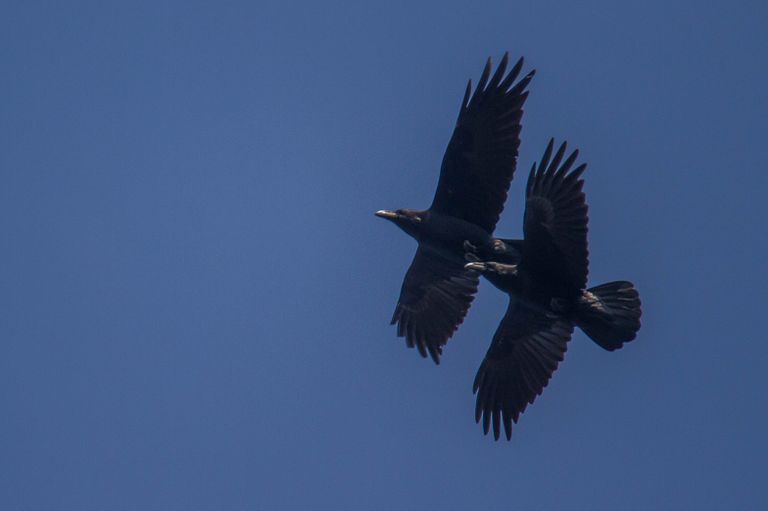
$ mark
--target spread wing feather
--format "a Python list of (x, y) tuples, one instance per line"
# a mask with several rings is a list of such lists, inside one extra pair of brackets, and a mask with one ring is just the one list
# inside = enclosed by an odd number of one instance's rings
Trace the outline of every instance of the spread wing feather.
[(417, 348), (424, 358), (428, 353), (437, 364), (443, 347), (462, 322), (474, 298), (478, 285), (479, 278), (477, 273), (465, 270), (462, 264), (445, 259), (426, 249), (419, 247), (404, 280), (399, 300), (392, 319), (392, 324), (397, 323), (397, 335), (405, 338), (408, 346)]
[(587, 165), (582, 164), (570, 171), (578, 156), (578, 150), (574, 151), (563, 161), (566, 150), (566, 143), (562, 144), (552, 158), (553, 144), (551, 139), (538, 166), (534, 164), (529, 176), (526, 188), (526, 204), (524, 216), (524, 233), (522, 270), (529, 272), (542, 292), (554, 296), (576, 298), (586, 286), (588, 270), (588, 256), (587, 233), (588, 211), (581, 176)]
[(492, 423), (495, 440), (499, 438), (502, 424), (507, 440), (511, 438), (512, 422), (517, 422), (520, 414), (540, 395), (563, 358), (573, 331), (573, 325), (568, 321), (555, 315), (532, 307), (512, 298), (507, 311), (495, 334), (490, 347), (476, 375), (472, 390), (477, 394), (475, 417), (477, 422), (483, 421), (484, 433), (488, 433)]
[(525, 89), (534, 75), (534, 70), (513, 85), (522, 68), (523, 62), (522, 57), (505, 76), (509, 57), (505, 54), (496, 71), (491, 78), (491, 60), (487, 62), (473, 95), (471, 81), (468, 83), (455, 128), (443, 158), (440, 177), (434, 199), (430, 209), (451, 216), (460, 218), (479, 226), (492, 233), (503, 209), (507, 194), (516, 166), (520, 137), (522, 108), (529, 93)]

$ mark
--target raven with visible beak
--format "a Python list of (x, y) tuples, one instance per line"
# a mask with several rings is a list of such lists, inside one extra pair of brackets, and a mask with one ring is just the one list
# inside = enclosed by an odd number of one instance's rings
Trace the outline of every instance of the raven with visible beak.
[(588, 268), (587, 229), (587, 209), (581, 176), (587, 165), (583, 164), (570, 171), (578, 155), (576, 150), (562, 163), (567, 144), (562, 144), (552, 159), (553, 141), (549, 142), (538, 168), (535, 163), (528, 177), (523, 227), (524, 239), (520, 242), (508, 240), (520, 248), (519, 258), (510, 259), (502, 254), (493, 261), (480, 261), (473, 253), (473, 243), (464, 244), (468, 248), (466, 269), (479, 272), (498, 288), (509, 294), (510, 299), (507, 311), (498, 328), (474, 381), (473, 390), (476, 394), (476, 422), (482, 418), (484, 431), (488, 433), (492, 420), (494, 436), (498, 441), (502, 421), (507, 439), (511, 437), (512, 422), (517, 422), (520, 414), (541, 393), (564, 356), (575, 325), (606, 350), (613, 351), (634, 338), (640, 327), (641, 305), (638, 293), (631, 282), (617, 281), (586, 289)]
[(463, 320), (476, 293), (479, 281), (478, 273), (464, 268), (464, 240), (478, 247), (493, 246), (492, 234), (503, 208), (515, 169), (520, 139), (522, 108), (528, 95), (526, 88), (534, 74), (534, 70), (515, 83), (524, 63), (522, 57), (505, 76), (508, 58), (506, 53), (492, 77), (490, 58), (472, 95), (471, 80), (467, 86), (453, 133), (443, 158), (437, 189), (431, 206), (425, 210), (402, 209), (376, 211), (376, 216), (390, 220), (419, 242), (416, 254), (406, 274), (392, 321), (397, 324), (397, 335), (405, 337), (408, 347), (417, 347), (422, 356), (429, 354), (437, 364), (444, 346)]

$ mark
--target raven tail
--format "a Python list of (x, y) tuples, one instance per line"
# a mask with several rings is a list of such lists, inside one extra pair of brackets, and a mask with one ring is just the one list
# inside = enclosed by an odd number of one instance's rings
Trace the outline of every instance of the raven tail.
[(631, 282), (623, 281), (616, 281), (600, 285), (586, 290), (577, 301), (574, 311), (573, 320), (593, 341), (606, 350), (611, 351), (621, 348), (623, 344), (634, 339), (640, 327), (641, 305), (639, 294)]

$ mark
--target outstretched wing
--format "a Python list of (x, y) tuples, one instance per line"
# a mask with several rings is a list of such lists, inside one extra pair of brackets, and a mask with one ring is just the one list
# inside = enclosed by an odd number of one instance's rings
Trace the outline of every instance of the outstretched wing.
[(583, 164), (569, 172), (578, 156), (578, 150), (572, 152), (566, 160), (562, 162), (566, 149), (566, 143), (562, 144), (551, 161), (554, 140), (550, 140), (539, 166), (534, 165), (528, 177), (524, 218), (523, 260), (520, 267), (532, 275), (535, 287), (549, 295), (575, 299), (586, 286), (588, 270), (588, 257), (587, 234), (588, 210), (583, 190), (583, 181), (580, 177), (587, 165)]
[(443, 258), (419, 246), (403, 283), (400, 296), (392, 320), (392, 324), (397, 323), (397, 336), (405, 337), (408, 347), (417, 347), (422, 357), (430, 356), (438, 364), (442, 349), (464, 319), (477, 290), (479, 278), (476, 272), (464, 270), (463, 265)]
[(489, 58), (477, 86), (470, 99), (471, 80), (468, 84), (456, 125), (443, 159), (440, 177), (434, 199), (430, 209), (468, 221), (485, 229), (488, 233), (492, 233), (503, 209), (509, 186), (515, 170), (520, 138), (522, 107), (529, 93), (525, 89), (534, 74), (533, 70), (513, 86), (523, 64), (523, 58), (519, 60), (508, 74), (504, 76), (508, 60), (506, 53), (489, 83), (491, 63)]
[(573, 331), (573, 325), (568, 321), (552, 314), (527, 306), (512, 297), (506, 313), (494, 336), (490, 347), (479, 369), (472, 390), (477, 394), (475, 418), (478, 423), (482, 417), (484, 433), (488, 433), (492, 420), (494, 436), (498, 441), (502, 421), (507, 439), (511, 438), (512, 422), (517, 422), (520, 414), (541, 394), (565, 353)]

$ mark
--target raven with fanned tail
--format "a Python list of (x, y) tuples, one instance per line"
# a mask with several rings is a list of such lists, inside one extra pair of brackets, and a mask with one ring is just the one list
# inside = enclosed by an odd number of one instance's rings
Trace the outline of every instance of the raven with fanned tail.
[(443, 158), (437, 189), (431, 206), (425, 210), (404, 209), (376, 211), (376, 215), (389, 220), (418, 241), (418, 249), (405, 277), (392, 322), (397, 324), (397, 335), (405, 337), (408, 347), (416, 347), (422, 356), (430, 356), (438, 364), (443, 347), (462, 322), (476, 293), (479, 281), (478, 273), (464, 268), (464, 240), (480, 248), (492, 245), (492, 235), (503, 208), (516, 166), (524, 104), (528, 95), (526, 88), (534, 74), (533, 70), (515, 83), (523, 65), (522, 57), (507, 74), (508, 57), (506, 53), (492, 77), (489, 58), (473, 94), (471, 80), (467, 86), (453, 133)]
[(513, 248), (514, 256), (498, 254), (491, 261), (480, 261), (484, 247), (466, 243), (468, 262), (464, 268), (481, 273), (496, 287), (509, 294), (509, 305), (476, 376), (473, 387), (476, 397), (476, 422), (482, 420), (485, 433), (493, 426), (494, 437), (498, 440), (502, 423), (507, 439), (511, 437), (512, 423), (541, 393), (564, 356), (574, 328), (578, 326), (594, 341), (606, 350), (613, 351), (634, 338), (640, 327), (641, 305), (638, 293), (631, 282), (622, 281), (612, 282), (588, 289), (587, 208), (581, 175), (587, 167), (584, 163), (572, 169), (579, 152), (575, 151), (564, 160), (566, 144), (562, 144), (553, 157), (553, 141), (549, 142), (539, 166), (534, 165), (528, 177), (523, 225), (524, 240), (496, 240)]

